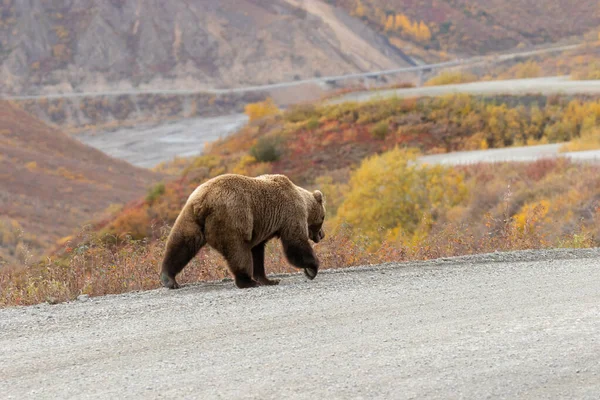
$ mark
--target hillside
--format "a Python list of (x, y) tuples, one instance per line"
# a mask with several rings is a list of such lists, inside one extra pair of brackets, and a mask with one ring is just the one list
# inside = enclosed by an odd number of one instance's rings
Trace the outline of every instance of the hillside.
[[(406, 42), (433, 49), (454, 53), (472, 55), (511, 49), (519, 45), (536, 45), (555, 42), (574, 36), (581, 36), (592, 30), (597, 29), (600, 24), (600, 9), (596, 0), (447, 0), (333, 0), (329, 2), (365, 20), (369, 25), (389, 36), (393, 43), (400, 44)], [(420, 26), (421, 22), (428, 27), (427, 31)], [(405, 44), (403, 48), (408, 51), (409, 45)]]
[(85, 222), (99, 217), (102, 211), (112, 204), (126, 203), (145, 194), (148, 184), (161, 176), (146, 170), (134, 167), (125, 162), (111, 158), (49, 127), (20, 109), (6, 102), (0, 102), (0, 259), (12, 259), (28, 245), (32, 255), (39, 254), (62, 237), (81, 227)]
[(304, 8), (304, 2), (277, 0), (199, 0), (170, 2), (131, 0), (84, 0), (73, 2), (59, 2), (6, 0), (0, 3), (0, 92), (18, 94), (77, 90), (90, 91), (136, 87), (200, 89), (208, 87), (225, 87), (260, 84), (335, 74), (391, 68), (404, 65), (410, 62), (382, 36), (341, 10), (335, 10), (327, 4)]
[[(155, 185), (144, 197), (131, 202), (116, 213), (96, 222), (91, 230), (59, 245), (46, 259), (29, 261), (26, 268), (0, 268), (0, 306), (72, 299), (82, 294), (98, 295), (159, 287), (157, 268), (163, 257), (166, 237), (188, 195), (199, 183), (228, 171), (253, 176), (270, 172), (286, 174), (302, 187), (322, 189), (327, 199), (326, 239), (315, 246), (323, 269), (508, 250), (565, 247), (591, 247), (599, 245), (600, 197), (600, 166), (557, 159), (532, 162), (473, 165), (458, 168), (414, 163), (417, 153), (438, 153), (446, 151), (595, 138), (597, 143), (600, 100), (587, 97), (491, 97), (460, 96), (430, 99), (393, 99), (362, 104), (293, 107), (286, 111), (255, 119), (238, 133), (214, 144), (204, 156), (175, 162), (165, 168), (180, 177), (167, 183)], [(207, 245), (181, 274), (181, 283), (220, 279), (229, 276), (223, 258)], [(266, 255), (271, 273), (292, 271), (276, 241), (268, 245)]]
[(151, 226), (174, 221), (189, 194), (199, 184), (210, 178), (226, 172), (231, 172), (254, 176), (265, 173), (281, 173), (289, 176), (295, 183), (307, 187), (325, 186), (325, 191), (331, 195), (328, 201), (328, 213), (333, 214), (346, 196), (347, 187), (351, 174), (366, 158), (398, 148), (415, 148), (423, 154), (433, 154), (464, 150), (473, 150), (583, 140), (592, 143), (598, 132), (595, 128), (600, 120), (600, 100), (590, 96), (521, 96), (503, 96), (481, 97), (461, 95), (436, 98), (410, 99), (392, 99), (360, 103), (318, 106), (309, 105), (292, 107), (286, 111), (252, 121), (237, 133), (212, 144), (203, 156), (186, 160), (179, 160), (164, 166), (162, 170), (181, 177), (155, 191), (155, 196), (131, 203), (118, 213), (97, 223), (96, 230), (113, 234), (129, 233), (134, 239), (159, 238)]

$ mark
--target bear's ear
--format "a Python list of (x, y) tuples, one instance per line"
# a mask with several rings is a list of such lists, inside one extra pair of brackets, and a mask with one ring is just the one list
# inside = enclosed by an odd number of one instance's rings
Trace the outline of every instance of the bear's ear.
[(317, 190), (316, 189), (313, 193), (313, 194), (315, 198), (319, 204), (323, 204), (324, 197), (321, 191)]

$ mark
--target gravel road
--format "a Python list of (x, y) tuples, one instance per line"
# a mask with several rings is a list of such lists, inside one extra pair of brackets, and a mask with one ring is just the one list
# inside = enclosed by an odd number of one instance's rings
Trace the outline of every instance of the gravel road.
[(310, 283), (301, 274), (283, 276), (280, 286), (243, 290), (235, 289), (231, 282), (189, 285), (177, 291), (159, 290), (87, 299), (65, 304), (0, 309), (0, 396), (4, 399), (83, 398), (240, 398), (253, 399), (440, 398), (558, 398), (597, 399), (600, 387), (600, 249), (498, 253), (419, 263), (393, 264), (322, 272)]
[(566, 76), (548, 77), (475, 82), (462, 84), (457, 84), (411, 88), (361, 92), (355, 92), (340, 96), (327, 101), (326, 104), (337, 104), (350, 101), (361, 102), (387, 98), (396, 96), (401, 98), (431, 96), (439, 96), (462, 93), (474, 95), (500, 95), (504, 94), (515, 95), (538, 94), (548, 95), (553, 94), (586, 94), (595, 95), (600, 94), (600, 80), (575, 81)]

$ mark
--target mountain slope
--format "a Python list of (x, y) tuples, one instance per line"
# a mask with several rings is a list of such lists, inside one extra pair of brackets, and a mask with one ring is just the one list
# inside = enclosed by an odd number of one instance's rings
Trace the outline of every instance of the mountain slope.
[[(391, 37), (416, 42), (423, 46), (455, 53), (470, 54), (479, 54), (494, 51), (507, 50), (520, 44), (531, 45), (554, 42), (573, 36), (580, 36), (600, 26), (600, 8), (596, 0), (421, 0), (332, 0), (331, 3), (361, 17), (372, 26)], [(423, 21), (429, 28), (431, 36), (419, 35), (417, 31), (407, 27), (409, 21), (412, 25)], [(393, 15), (395, 20), (388, 25), (389, 17)]]
[(26, 1), (6, 0), (0, 4), (0, 92), (9, 93), (39, 92), (41, 86), (51, 90), (93, 90), (150, 85), (154, 87), (223, 87), (269, 83), (323, 75), (347, 73), (408, 65), (410, 61), (384, 38), (341, 10), (333, 10), (326, 4), (320, 4), (318, 10), (304, 7), (304, 2), (277, 0), (196, 0), (165, 2), (161, 0), (83, 0), (67, 2)]
[[(157, 174), (109, 157), (99, 151), (87, 146), (48, 126), (20, 109), (6, 102), (0, 102), (0, 261), (3, 256), (9, 259), (15, 256), (16, 246), (20, 243), (28, 243), (35, 254), (45, 249), (61, 237), (69, 234), (88, 220), (99, 217), (99, 213), (114, 203), (124, 203), (143, 195), (152, 181), (160, 179)], [(25, 234), (24, 238), (18, 239), (21, 228)]]

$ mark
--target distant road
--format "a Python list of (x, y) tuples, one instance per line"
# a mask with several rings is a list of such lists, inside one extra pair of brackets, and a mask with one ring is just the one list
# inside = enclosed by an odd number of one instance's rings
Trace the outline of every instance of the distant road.
[(559, 150), (562, 144), (549, 144), (545, 145), (529, 146), (471, 151), (461, 151), (449, 153), (429, 155), (423, 156), (418, 159), (420, 163), (448, 165), (458, 165), (471, 164), (485, 162), (489, 163), (494, 162), (520, 162), (533, 161), (544, 158), (550, 158), (563, 157), (578, 162), (600, 162), (600, 150), (594, 150), (575, 152), (570, 152), (560, 153)]
[(576, 44), (511, 53), (487, 56), (480, 56), (433, 64), (429, 64), (379, 71), (313, 78), (272, 84), (222, 89), (215, 88), (193, 89), (186, 90), (178, 89), (119, 90), (113, 91), (58, 93), (16, 96), (4, 94), (0, 94), (0, 99), (9, 100), (27, 100), (43, 98), (66, 98), (110, 96), (154, 94), (173, 95), (186, 95), (202, 93), (219, 94), (226, 94), (269, 90), (296, 86), (309, 83), (323, 83), (360, 78), (371, 78), (408, 72), (416, 72), (425, 70), (438, 69), (467, 65), (490, 61), (503, 61), (509, 59), (553, 52), (559, 52), (576, 49), (583, 44)]
[(147, 399), (170, 398), (218, 399), (538, 399), (597, 399), (600, 392), (600, 253), (599, 249), (498, 253), (418, 263), (389, 264), (320, 273), (314, 281), (307, 281), (301, 273), (282, 277), (281, 285), (240, 291), (230, 282), (188, 285), (174, 292), (163, 289), (88, 299), (67, 304), (31, 306), (0, 310), (0, 397), (4, 399)]
[(398, 89), (354, 92), (328, 100), (326, 104), (337, 104), (345, 102), (362, 102), (393, 97), (415, 97), (438, 96), (463, 93), (477, 95), (493, 95), (510, 94), (514, 95), (535, 94), (600, 94), (600, 80), (580, 81), (571, 80), (565, 76), (550, 77), (488, 81), (458, 84), (422, 87), (416, 88)]

